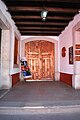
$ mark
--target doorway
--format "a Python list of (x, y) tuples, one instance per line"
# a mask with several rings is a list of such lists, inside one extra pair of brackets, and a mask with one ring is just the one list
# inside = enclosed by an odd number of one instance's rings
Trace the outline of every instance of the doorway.
[(48, 42), (49, 41), (40, 40), (36, 40), (38, 41), (33, 41), (25, 43), (25, 53), (29, 68), (30, 68), (32, 75), (32, 79), (35, 80), (44, 80), (42, 81), (47, 80), (53, 80), (54, 78), (54, 43)]

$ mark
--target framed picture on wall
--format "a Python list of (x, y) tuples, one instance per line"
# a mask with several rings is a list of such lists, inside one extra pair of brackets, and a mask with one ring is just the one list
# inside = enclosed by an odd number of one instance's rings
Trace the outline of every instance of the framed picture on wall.
[(73, 64), (73, 46), (72, 46), (70, 47), (69, 48), (69, 64)]

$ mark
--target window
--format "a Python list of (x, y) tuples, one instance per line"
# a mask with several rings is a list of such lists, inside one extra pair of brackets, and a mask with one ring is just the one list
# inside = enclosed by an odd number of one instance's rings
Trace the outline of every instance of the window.
[(15, 37), (14, 50), (14, 67), (18, 67), (18, 39)]

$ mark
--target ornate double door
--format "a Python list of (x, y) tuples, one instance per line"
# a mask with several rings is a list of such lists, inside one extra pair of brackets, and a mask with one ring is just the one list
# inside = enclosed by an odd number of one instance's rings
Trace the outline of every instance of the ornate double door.
[(35, 80), (53, 80), (54, 78), (54, 43), (48, 42), (49, 41), (44, 41), (40, 40), (42, 41), (36, 40), (38, 41), (27, 42), (25, 45), (25, 52), (26, 58), (28, 62), (28, 64), (32, 74), (32, 78)]

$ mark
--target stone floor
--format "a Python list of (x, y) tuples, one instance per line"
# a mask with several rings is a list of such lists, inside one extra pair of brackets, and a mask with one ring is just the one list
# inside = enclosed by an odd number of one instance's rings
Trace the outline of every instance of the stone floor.
[(0, 89), (0, 98), (1, 98), (7, 94), (9, 90), (8, 89), (4, 90), (6, 89), (2, 89), (1, 91)]
[(69, 86), (61, 82), (48, 82), (50, 81), (46, 82), (47, 81), (43, 82), (39, 81), (41, 82), (21, 82), (15, 85), (4, 97), (0, 99), (0, 107), (3, 106), (11, 106), (15, 107), (15, 106), (19, 107), (24, 106), (46, 106), (63, 105), (75, 105), (79, 104), (80, 106), (80, 90), (76, 90)]

